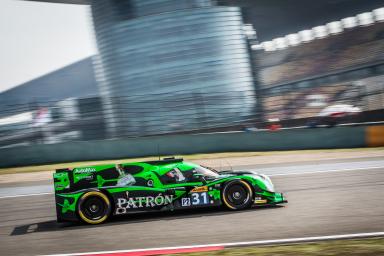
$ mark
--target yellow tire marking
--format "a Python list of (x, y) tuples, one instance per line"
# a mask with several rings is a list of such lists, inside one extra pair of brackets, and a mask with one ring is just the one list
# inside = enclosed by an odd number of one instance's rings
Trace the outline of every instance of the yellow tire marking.
[[(102, 198), (107, 205), (108, 208), (110, 206), (110, 202), (107, 196), (100, 192), (95, 191), (91, 191), (84, 194), (80, 199), (81, 200), (83, 200), (90, 196), (98, 196)], [(90, 224), (98, 224), (106, 220), (108, 216), (108, 215), (103, 216), (103, 217), (98, 220), (92, 220), (87, 218), (82, 212), (79, 207), (78, 211), (80, 218), (84, 221)]]

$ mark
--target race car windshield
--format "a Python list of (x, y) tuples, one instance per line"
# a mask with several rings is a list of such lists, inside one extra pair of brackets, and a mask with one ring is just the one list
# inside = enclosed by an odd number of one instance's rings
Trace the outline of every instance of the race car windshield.
[(219, 176), (219, 175), (215, 170), (210, 168), (209, 170), (207, 167), (199, 166), (197, 167), (196, 167), (194, 171), (199, 174), (201, 174), (205, 176), (203, 177), (211, 178), (215, 178)]

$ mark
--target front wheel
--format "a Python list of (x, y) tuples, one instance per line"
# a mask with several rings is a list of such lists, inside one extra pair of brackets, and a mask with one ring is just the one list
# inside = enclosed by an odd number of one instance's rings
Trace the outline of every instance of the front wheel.
[(90, 191), (83, 194), (79, 200), (77, 212), (81, 220), (89, 224), (98, 224), (104, 222), (109, 216), (111, 212), (111, 204), (109, 198), (104, 194), (98, 191)]
[(238, 210), (247, 208), (251, 207), (251, 206), (253, 202), (253, 194), (251, 186), (246, 182), (242, 180), (235, 180), (230, 182), (225, 185), (222, 191), (222, 196), (223, 204), (229, 209), (234, 210)]

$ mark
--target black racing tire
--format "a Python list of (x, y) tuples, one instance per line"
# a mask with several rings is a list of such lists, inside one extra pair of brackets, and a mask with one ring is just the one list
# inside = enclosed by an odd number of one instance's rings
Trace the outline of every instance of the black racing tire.
[(224, 185), (221, 195), (223, 204), (225, 207), (231, 210), (239, 210), (243, 209), (250, 208), (253, 203), (253, 191), (250, 184), (249, 185), (246, 181), (240, 180), (233, 180), (235, 181), (231, 181)]
[(101, 192), (97, 191), (91, 191), (87, 192), (81, 196), (78, 203), (77, 212), (80, 219), (82, 221), (89, 224), (99, 224), (107, 220), (110, 215), (111, 211), (111, 204), (109, 199), (106, 195)]

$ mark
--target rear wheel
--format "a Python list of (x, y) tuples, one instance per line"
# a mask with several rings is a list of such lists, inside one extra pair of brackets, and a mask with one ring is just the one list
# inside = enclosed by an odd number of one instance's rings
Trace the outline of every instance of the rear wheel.
[(78, 209), (78, 214), (81, 220), (87, 223), (92, 224), (98, 224), (103, 222), (109, 217), (111, 210), (111, 204), (109, 198), (104, 194), (98, 191), (92, 191), (86, 193), (79, 198)]
[(222, 191), (222, 196), (223, 204), (229, 209), (234, 210), (238, 210), (248, 208), (252, 205), (253, 201), (253, 194), (251, 186), (246, 182), (241, 180), (236, 180), (230, 182), (225, 185)]

